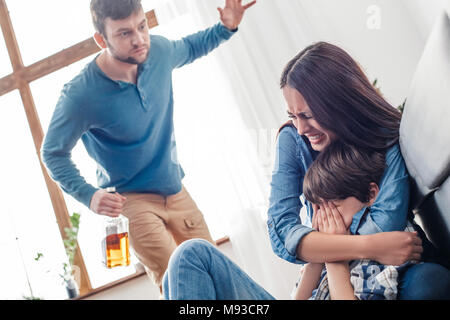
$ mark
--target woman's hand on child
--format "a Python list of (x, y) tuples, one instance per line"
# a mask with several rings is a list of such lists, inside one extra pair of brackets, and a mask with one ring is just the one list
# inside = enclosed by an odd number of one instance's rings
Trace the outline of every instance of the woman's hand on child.
[(373, 259), (382, 264), (389, 265), (400, 265), (411, 260), (416, 261), (420, 261), (422, 252), (423, 252), (422, 241), (416, 232), (396, 231), (386, 232), (369, 235), (370, 239), (370, 244), (368, 244), (368, 248), (374, 253), (369, 256)]

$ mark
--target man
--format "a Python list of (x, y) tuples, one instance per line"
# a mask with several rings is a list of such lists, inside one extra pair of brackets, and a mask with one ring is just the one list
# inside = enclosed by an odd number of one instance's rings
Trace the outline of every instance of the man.
[[(113, 217), (123, 214), (130, 220), (130, 242), (137, 256), (155, 283), (161, 288), (161, 280), (171, 254), (178, 244), (193, 237), (200, 238), (213, 242), (203, 216), (181, 183), (184, 173), (177, 159), (173, 125), (172, 70), (205, 55), (229, 38), (236, 32), (246, 9), (254, 5), (255, 1), (243, 6), (240, 0), (227, 0), (224, 8), (218, 8), (221, 22), (210, 28), (176, 41), (171, 41), (161, 36), (149, 35), (146, 18), (140, 0), (91, 0), (91, 12), (96, 31), (94, 38), (103, 51), (64, 87), (56, 107), (41, 150), (42, 158), (52, 178), (59, 183), (63, 190), (98, 214)], [(71, 151), (81, 137), (89, 155), (97, 162), (98, 189), (87, 183), (71, 160)], [(116, 193), (105, 192), (107, 187), (115, 187)]]

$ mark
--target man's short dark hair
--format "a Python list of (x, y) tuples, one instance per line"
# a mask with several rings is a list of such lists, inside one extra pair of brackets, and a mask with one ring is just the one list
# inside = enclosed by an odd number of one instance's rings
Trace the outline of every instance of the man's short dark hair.
[(110, 18), (113, 20), (118, 20), (126, 18), (137, 11), (142, 8), (141, 0), (91, 0), (90, 8), (94, 26), (97, 32), (105, 36), (105, 27), (104, 23), (105, 19)]
[(333, 142), (320, 153), (307, 171), (303, 183), (303, 192), (307, 200), (318, 205), (323, 201), (342, 200), (352, 196), (364, 203), (370, 202), (370, 183), (374, 183), (379, 184), (385, 168), (385, 154), (375, 151), (364, 150), (360, 148), (339, 142)]

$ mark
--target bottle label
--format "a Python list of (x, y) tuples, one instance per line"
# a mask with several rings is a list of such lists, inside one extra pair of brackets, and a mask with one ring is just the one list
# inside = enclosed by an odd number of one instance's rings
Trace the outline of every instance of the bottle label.
[(109, 235), (103, 240), (104, 244), (105, 252), (105, 260), (106, 267), (111, 268), (118, 266), (128, 266), (130, 263), (130, 257), (129, 246), (128, 231), (123, 233)]

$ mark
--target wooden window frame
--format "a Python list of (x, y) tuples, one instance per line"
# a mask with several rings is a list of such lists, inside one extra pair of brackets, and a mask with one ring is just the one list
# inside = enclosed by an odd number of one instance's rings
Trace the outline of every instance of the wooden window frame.
[[(65, 228), (71, 226), (70, 217), (61, 189), (49, 176), (40, 156), (40, 149), (43, 141), (44, 135), (31, 90), (29, 84), (34, 81), (87, 57), (101, 50), (92, 38), (87, 39), (55, 54), (39, 61), (28, 66), (24, 66), (21, 54), (5, 0), (0, 0), (0, 24), (4, 39), (13, 69), (13, 73), (6, 76), (0, 79), (0, 96), (17, 89), (19, 91), (30, 129), (38, 158), (45, 181), (62, 238), (66, 239)], [(80, 268), (80, 295), (82, 296), (98, 290), (92, 287), (81, 250), (77, 250), (74, 260), (74, 264)], [(154, 10), (146, 12), (148, 27), (152, 28), (158, 25), (158, 22)], [(122, 282), (126, 280), (134, 278), (142, 274), (139, 270), (136, 274), (118, 280), (104, 286), (102, 288)]]
[[(14, 72), (0, 79), (0, 96), (17, 89), (20, 93), (38, 158), (57, 221), (62, 239), (66, 239), (65, 228), (71, 226), (70, 217), (64, 197), (60, 188), (49, 176), (40, 156), (40, 150), (44, 135), (29, 83), (50, 74), (100, 51), (93, 38), (87, 39), (57, 53), (28, 66), (24, 66), (21, 54), (5, 0), (0, 0), (0, 25)], [(80, 268), (80, 298), (90, 296), (145, 274), (143, 268), (135, 273), (94, 289), (91, 284), (85, 263), (80, 249), (78, 249), (74, 258), (74, 264)], [(154, 10), (149, 10), (146, 14), (149, 29), (158, 26), (158, 21)], [(215, 241), (217, 246), (230, 241), (229, 237), (225, 236)]]

